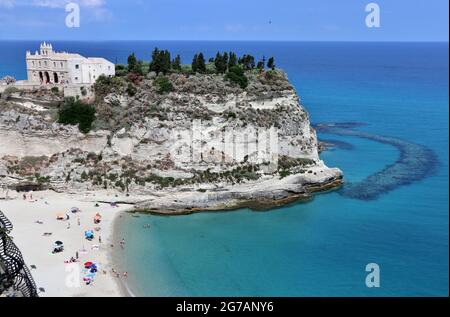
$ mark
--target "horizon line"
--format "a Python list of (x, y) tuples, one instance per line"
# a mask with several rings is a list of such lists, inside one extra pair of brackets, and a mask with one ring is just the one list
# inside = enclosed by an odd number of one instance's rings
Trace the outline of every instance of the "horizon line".
[(445, 43), (449, 44), (449, 41), (441, 40), (270, 40), (248, 40), (244, 39), (236, 40), (220, 40), (204, 39), (198, 40), (184, 39), (180, 40), (174, 39), (109, 39), (105, 40), (93, 39), (78, 39), (74, 40), (66, 39), (51, 39), (47, 40), (39, 39), (0, 39), (0, 41), (19, 42), (31, 41), (60, 42), (251, 42), (296, 43), (368, 43)]

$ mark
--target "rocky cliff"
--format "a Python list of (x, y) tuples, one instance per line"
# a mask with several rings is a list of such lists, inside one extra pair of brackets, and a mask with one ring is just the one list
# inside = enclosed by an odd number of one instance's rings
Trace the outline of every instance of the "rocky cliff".
[(93, 132), (82, 134), (76, 126), (61, 125), (56, 121), (59, 96), (37, 95), (33, 93), (18, 93), (0, 102), (0, 185), (18, 189), (33, 188), (46, 188), (67, 192), (102, 191), (124, 195), (139, 208), (153, 212), (184, 213), (202, 210), (232, 209), (244, 206), (259, 208), (275, 206), (301, 198), (308, 198), (311, 193), (336, 187), (342, 184), (342, 172), (338, 169), (329, 169), (319, 157), (317, 135), (310, 125), (309, 118), (287, 76), (282, 71), (248, 72), (249, 84), (244, 90), (218, 75), (191, 75), (173, 74), (167, 77), (172, 89), (162, 93), (155, 73), (143, 78), (119, 78), (105, 79), (96, 83), (96, 119)]

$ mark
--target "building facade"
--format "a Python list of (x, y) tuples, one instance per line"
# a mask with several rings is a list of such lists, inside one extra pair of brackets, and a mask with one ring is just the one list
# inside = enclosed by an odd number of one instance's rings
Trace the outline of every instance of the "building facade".
[(40, 47), (40, 51), (33, 54), (27, 50), (26, 57), (28, 83), (32, 84), (47, 85), (92, 85), (100, 75), (115, 76), (115, 65), (104, 58), (87, 58), (77, 54), (62, 52), (54, 52), (52, 45), (44, 42)]

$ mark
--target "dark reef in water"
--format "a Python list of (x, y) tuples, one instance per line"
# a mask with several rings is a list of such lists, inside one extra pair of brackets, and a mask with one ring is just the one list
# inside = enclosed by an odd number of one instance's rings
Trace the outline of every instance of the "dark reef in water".
[(433, 175), (438, 164), (438, 160), (436, 154), (430, 149), (425, 146), (417, 144), (404, 140), (392, 137), (377, 135), (366, 132), (355, 130), (353, 129), (364, 125), (361, 123), (351, 123), (320, 124), (316, 126), (317, 130), (323, 133), (363, 138), (382, 143), (391, 145), (397, 148), (400, 152), (400, 157), (394, 164), (388, 165), (382, 170), (369, 176), (361, 182), (353, 183), (347, 183), (339, 192), (342, 196), (362, 200), (376, 200), (382, 195), (401, 187), (420, 181)]
[(336, 149), (334, 148), (345, 150), (353, 150), (354, 148), (355, 147), (351, 144), (350, 143), (337, 140), (325, 139), (321, 139), (320, 141), (323, 148), (325, 150)]

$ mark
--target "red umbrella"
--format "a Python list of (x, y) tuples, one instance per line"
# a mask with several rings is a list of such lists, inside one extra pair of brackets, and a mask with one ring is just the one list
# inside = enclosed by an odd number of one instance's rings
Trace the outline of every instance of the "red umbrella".
[(85, 268), (89, 268), (95, 263), (91, 262), (87, 262), (84, 264)]

